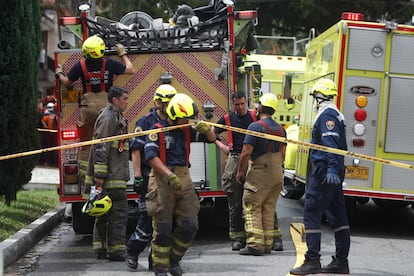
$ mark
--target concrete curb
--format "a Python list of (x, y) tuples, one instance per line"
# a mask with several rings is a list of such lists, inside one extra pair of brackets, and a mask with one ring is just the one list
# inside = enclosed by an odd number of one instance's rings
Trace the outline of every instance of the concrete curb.
[[(60, 204), (56, 209), (47, 213), (16, 233), (14, 235), (0, 243), (0, 258), (3, 254), (2, 260), (3, 264), (0, 268), (0, 275), (2, 275), (4, 267), (6, 267), (16, 261), (35, 245), (38, 241), (48, 233), (62, 221), (63, 219), (65, 208), (65, 204)], [(0, 263), (1, 266), (1, 260)]]

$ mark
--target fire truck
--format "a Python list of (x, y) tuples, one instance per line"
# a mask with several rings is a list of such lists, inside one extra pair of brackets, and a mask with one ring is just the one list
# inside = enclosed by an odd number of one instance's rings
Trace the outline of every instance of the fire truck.
[[(244, 66), (240, 68), (248, 75), (253, 75), (249, 78), (240, 78), (251, 83), (242, 84), (240, 88), (248, 88), (247, 94), (254, 93), (249, 96), (254, 103), (262, 94), (268, 93), (272, 93), (276, 95), (278, 99), (278, 107), (273, 117), (280, 124), (287, 126), (292, 124), (294, 116), (299, 115), (302, 95), (302, 91), (301, 87), (304, 80), (304, 71), (306, 60), (304, 56), (298, 55), (298, 45), (309, 40), (308, 38), (298, 40), (294, 37), (272, 36), (255, 35), (259, 44), (254, 53), (245, 55)], [(283, 47), (293, 49), (292, 51), (284, 50), (279, 50), (281, 45), (286, 45), (286, 41), (290, 41), (290, 45)]]
[[(133, 76), (121, 75), (114, 80), (114, 85), (123, 87), (129, 91), (129, 106), (124, 115), (129, 123), (128, 128), (130, 133), (134, 131), (135, 122), (152, 108), (154, 91), (161, 83), (170, 82), (179, 92), (189, 94), (201, 109), (200, 116), (207, 120), (216, 120), (231, 109), (231, 95), (237, 88), (237, 78), (245, 78), (250, 76), (239, 70), (240, 61), (245, 53), (254, 49), (245, 49), (246, 45), (256, 45), (248, 42), (254, 38), (253, 31), (257, 21), (257, 11), (235, 11), (233, 4), (226, 4), (221, 1), (212, 1), (213, 5), (193, 9), (194, 14), (198, 17), (198, 23), (190, 19), (184, 27), (170, 25), (139, 11), (129, 13), (118, 22), (100, 17), (90, 18), (88, 7), (80, 6), (81, 13), (79, 17), (60, 17), (60, 27), (74, 34), (78, 45), (90, 35), (98, 35), (103, 38), (107, 47), (105, 55), (118, 59), (113, 46), (117, 43), (122, 43), (126, 48), (136, 71)], [(206, 199), (210, 202), (220, 203), (221, 212), (227, 209), (225, 202), (225, 194), (221, 188), (221, 174), (224, 157), (214, 144), (192, 143), (190, 158), (191, 166), (190, 170), (195, 187), (201, 199)], [(78, 233), (89, 233), (92, 228), (91, 218), (81, 213), (83, 184), (80, 180), (78, 154), (79, 146), (59, 151), (59, 163), (60, 177), (59, 194), (61, 202), (72, 203), (74, 231)], [(76, 132), (76, 122), (79, 114), (78, 100), (82, 92), (82, 84), (78, 80), (72, 89), (65, 89), (57, 84), (56, 97), (58, 101), (58, 128), (60, 145), (68, 145), (79, 141)], [(81, 48), (70, 46), (67, 41), (61, 41), (59, 50), (55, 53), (55, 66), (61, 65), (65, 73), (82, 57)], [(127, 187), (131, 215), (137, 214), (136, 195), (132, 190), (132, 177)]]
[[(315, 82), (322, 78), (330, 78), (338, 85), (337, 107), (344, 114), (347, 128), (348, 151), (383, 159), (414, 165), (414, 150), (411, 139), (414, 134), (414, 125), (411, 114), (414, 101), (412, 90), (414, 86), (414, 56), (410, 45), (414, 44), (414, 26), (400, 25), (394, 22), (365, 22), (363, 14), (343, 13), (339, 22), (309, 42), (306, 55), (305, 77), (299, 126), (299, 141), (310, 142), (312, 125), (315, 115), (312, 106), (312, 98), (309, 94)], [(343, 185), (348, 205), (348, 210), (351, 215), (357, 203), (366, 203), (371, 198), (378, 205), (384, 207), (399, 207), (406, 206), (414, 200), (413, 171), (388, 165), (355, 158), (350, 154), (345, 156), (346, 173)], [(295, 170), (285, 170), (285, 183), (282, 193), (284, 197), (298, 199), (304, 194), (310, 168), (309, 159), (309, 147), (298, 145)]]

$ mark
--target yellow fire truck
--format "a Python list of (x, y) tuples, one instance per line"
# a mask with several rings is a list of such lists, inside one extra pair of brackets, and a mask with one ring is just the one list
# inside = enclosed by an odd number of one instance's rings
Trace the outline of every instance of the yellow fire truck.
[[(348, 151), (375, 157), (414, 165), (414, 148), (411, 141), (414, 136), (414, 122), (411, 115), (414, 102), (414, 94), (412, 90), (414, 86), (414, 57), (411, 46), (414, 42), (414, 27), (393, 22), (384, 22), (376, 23), (363, 21), (363, 14), (343, 13), (342, 20), (309, 42), (306, 54), (305, 78), (299, 127), (299, 141), (310, 142), (312, 125), (315, 115), (312, 106), (312, 98), (309, 94), (315, 82), (322, 78), (329, 78), (335, 81), (338, 87), (337, 105), (346, 118)], [(346, 174), (343, 185), (350, 212), (354, 209), (356, 202), (365, 203), (371, 198), (378, 205), (385, 207), (406, 206), (414, 200), (414, 171), (345, 156)], [(304, 194), (309, 172), (309, 147), (298, 146), (296, 161), (296, 170), (285, 170), (285, 185), (282, 193), (284, 197), (298, 199)]]
[[(189, 20), (184, 28), (163, 23), (142, 12), (131, 12), (118, 22), (99, 17), (91, 18), (86, 8), (79, 17), (64, 17), (60, 19), (61, 28), (72, 31), (78, 38), (86, 39), (88, 35), (98, 34), (104, 39), (107, 49), (106, 54), (117, 60), (116, 52), (112, 47), (117, 43), (122, 43), (128, 49), (128, 55), (137, 72), (131, 76), (122, 75), (114, 80), (114, 85), (123, 87), (129, 91), (129, 106), (124, 114), (129, 124), (129, 133), (134, 131), (135, 122), (152, 108), (154, 91), (163, 81), (170, 80), (172, 85), (180, 92), (190, 95), (201, 109), (201, 117), (216, 120), (231, 109), (230, 97), (236, 89), (237, 82), (236, 75), (243, 79), (247, 75), (238, 71), (237, 64), (244, 52), (254, 49), (245, 49), (246, 41), (255, 37), (252, 33), (257, 22), (257, 11), (235, 11), (233, 5), (223, 3), (223, 1), (213, 1), (214, 5), (192, 9), (200, 22), (194, 25)], [(221, 188), (221, 171), (224, 158), (214, 144), (192, 143), (190, 158), (192, 178), (200, 198), (226, 198)], [(76, 233), (88, 232), (91, 230), (90, 218), (81, 213), (82, 199), (81, 193), (83, 185), (80, 181), (78, 155), (79, 148), (72, 148), (59, 151), (60, 184), (59, 189), (60, 201), (72, 203), (73, 217), (73, 227)], [(79, 141), (76, 131), (76, 122), (79, 114), (78, 100), (82, 92), (82, 86), (79, 80), (72, 89), (56, 89), (56, 96), (58, 103), (58, 128), (60, 145), (68, 145)], [(65, 73), (82, 57), (80, 48), (75, 49), (61, 49), (55, 53), (55, 66), (61, 65)], [(128, 194), (131, 216), (138, 210), (135, 201), (137, 195), (133, 192), (131, 179), (128, 183)], [(61, 48), (69, 48), (67, 42), (60, 42)], [(126, 25), (140, 25), (140, 28), (131, 28)], [(224, 204), (221, 208), (227, 209)]]

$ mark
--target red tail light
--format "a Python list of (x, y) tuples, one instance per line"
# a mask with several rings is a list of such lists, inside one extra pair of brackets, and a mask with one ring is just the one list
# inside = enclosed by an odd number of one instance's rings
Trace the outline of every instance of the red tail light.
[(243, 20), (253, 19), (257, 18), (257, 11), (255, 10), (248, 10), (244, 11), (236, 11), (235, 14), (235, 19), (245, 19)]
[(64, 173), (67, 175), (77, 175), (79, 172), (79, 168), (78, 164), (68, 164), (64, 165)]
[(66, 130), (62, 131), (62, 139), (65, 140), (73, 140), (78, 138), (78, 135), (77, 130)]

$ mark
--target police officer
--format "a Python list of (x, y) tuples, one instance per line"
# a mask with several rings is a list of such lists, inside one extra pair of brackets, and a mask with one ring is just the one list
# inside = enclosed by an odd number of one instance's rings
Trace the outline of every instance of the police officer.
[[(199, 200), (195, 192), (189, 171), (189, 164), (190, 142), (197, 141), (215, 142), (216, 137), (210, 126), (204, 122), (200, 122), (193, 128), (188, 126), (164, 132), (147, 135), (144, 151), (146, 159), (152, 167), (149, 179), (149, 185), (146, 197), (146, 203), (149, 215), (153, 217), (153, 239), (151, 243), (152, 249), (153, 270), (156, 275), (166, 275), (169, 271), (173, 276), (182, 275), (183, 271), (179, 263), (185, 253), (192, 243), (198, 229), (198, 215), (200, 207)], [(195, 118), (199, 110), (191, 97), (181, 93), (179, 93), (172, 98), (167, 107), (168, 119), (153, 127), (158, 128), (186, 124), (190, 118)]]
[[(138, 256), (145, 248), (152, 238), (152, 231), (151, 218), (148, 214), (146, 209), (145, 196), (147, 192), (149, 175), (151, 168), (149, 164), (145, 161), (144, 154), (144, 149), (146, 136), (137, 136), (132, 139), (130, 147), (134, 172), (134, 190), (139, 196), (139, 211), (140, 213), (137, 225), (135, 230), (131, 235), (127, 243), (127, 250), (126, 263), (129, 268), (136, 269), (138, 264)], [(142, 117), (136, 122), (135, 131), (137, 132), (149, 130), (153, 125), (167, 119), (166, 108), (171, 98), (177, 94), (176, 89), (172, 86), (168, 84), (161, 84), (156, 90), (154, 94), (153, 100), (155, 108), (150, 112)]]
[[(237, 171), (236, 179), (240, 184), (244, 184), (243, 201), (243, 205), (245, 216), (245, 227), (247, 238), (246, 247), (239, 251), (239, 255), (253, 255), (257, 256), (271, 253), (274, 233), (274, 215), (278, 198), (282, 188), (283, 178), (283, 173), (282, 168), (286, 144), (250, 135), (246, 135), (244, 139), (242, 151), (240, 155), (240, 162)], [(277, 109), (277, 99), (275, 95), (271, 93), (267, 93), (260, 97), (258, 109), (260, 120), (249, 125), (248, 130), (285, 137), (285, 132), (282, 126), (275, 122), (271, 117)]]
[[(128, 215), (128, 207), (126, 189), (126, 182), (130, 179), (129, 170), (129, 144), (128, 140), (118, 140), (116, 141), (99, 143), (92, 146), (89, 158), (88, 170), (85, 180), (85, 185), (88, 190), (94, 183), (97, 190), (104, 190), (112, 201), (112, 208), (105, 214), (96, 218), (93, 233), (93, 250), (99, 260), (108, 258), (113, 261), (123, 261), (125, 257), (125, 249), (126, 231)], [(128, 104), (128, 96), (127, 91), (119, 87), (113, 86), (109, 89), (108, 96), (108, 106), (102, 110), (96, 121), (94, 132), (94, 139), (98, 139), (127, 133), (127, 123), (122, 114), (126, 109)]]
[[(294, 275), (302, 275), (320, 273), (330, 273), (349, 274), (348, 260), (347, 260), (350, 247), (350, 231), (345, 206), (345, 202), (342, 187), (342, 183), (344, 179), (344, 157), (335, 154), (312, 149), (310, 153), (310, 160), (312, 163), (312, 168), (308, 184), (305, 198), (304, 215), (304, 221), (306, 236), (307, 249), (304, 262), (301, 266), (291, 269), (290, 273)], [(312, 130), (312, 143), (324, 146), (343, 150), (347, 150), (344, 116), (337, 108), (333, 102), (333, 98), (338, 95), (337, 87), (333, 81), (329, 79), (320, 79), (315, 85), (312, 90), (314, 108), (317, 113)], [(331, 262), (326, 266), (321, 268), (320, 258), (321, 230), (321, 219), (324, 214), (335, 233), (336, 252)]]

